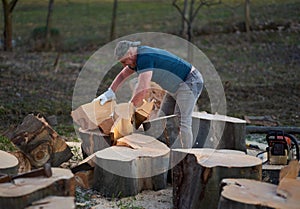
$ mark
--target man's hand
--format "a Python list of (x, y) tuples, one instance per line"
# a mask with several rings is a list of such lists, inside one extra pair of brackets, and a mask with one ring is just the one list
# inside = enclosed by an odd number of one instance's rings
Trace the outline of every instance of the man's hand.
[(116, 99), (116, 98), (115, 94), (111, 88), (109, 88), (109, 89), (98, 97), (93, 100), (94, 101), (95, 101), (99, 100), (101, 105), (104, 105), (106, 102)]

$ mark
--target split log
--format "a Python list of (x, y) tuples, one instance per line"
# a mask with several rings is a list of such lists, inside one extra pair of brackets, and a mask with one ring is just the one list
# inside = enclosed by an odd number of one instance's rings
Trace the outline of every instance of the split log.
[(111, 138), (114, 142), (115, 143), (117, 139), (122, 138), (120, 137), (126, 136), (133, 133), (133, 129), (134, 111), (134, 107), (132, 103), (123, 103), (119, 104), (114, 107), (113, 116), (114, 123), (111, 129)]
[(94, 183), (94, 176), (95, 158), (95, 153), (94, 153), (82, 161), (76, 166), (71, 169), (75, 176), (75, 180), (76, 184), (77, 185), (83, 188), (88, 189), (92, 188), (92, 187)]
[(135, 125), (135, 129), (138, 129), (142, 123), (148, 119), (150, 119), (149, 118), (154, 106), (154, 100), (150, 102), (148, 102), (145, 100), (144, 100), (142, 105), (141, 106), (136, 108), (134, 115)]
[(292, 178), (291, 185), (286, 185), (290, 195), (286, 198), (281, 196), (276, 193), (277, 187), (276, 185), (264, 182), (247, 179), (222, 179), (222, 188), (221, 197), (219, 201), (218, 209), (267, 209), (271, 208), (282, 209), (299, 209), (300, 199), (299, 195), (300, 193), (300, 181)]
[(18, 172), (18, 165), (19, 163), (17, 158), (13, 155), (7, 152), (0, 150), (0, 173), (5, 174), (17, 174)]
[(75, 209), (75, 198), (70, 196), (70, 197), (52, 196), (50, 196), (34, 202), (29, 206), (24, 209), (61, 209), (59, 208), (68, 209)]
[(175, 209), (187, 208), (192, 209), (199, 209), (203, 208), (208, 209), (213, 209), (217, 208), (219, 199), (219, 184), (223, 178), (245, 178), (261, 180), (261, 170), (262, 164), (261, 160), (255, 157), (247, 155), (240, 151), (232, 150), (217, 150), (205, 148), (201, 149), (197, 149), (174, 149), (171, 153), (171, 162), (174, 167), (172, 170), (173, 178), (173, 204)]
[(31, 170), (31, 164), (29, 160), (24, 153), (19, 150), (18, 151), (10, 152), (10, 154), (14, 155), (18, 160), (19, 161), (18, 172), (18, 173), (22, 173), (27, 172)]
[(113, 124), (113, 121), (111, 115), (116, 104), (115, 101), (111, 101), (107, 102), (103, 105), (100, 104), (99, 101), (93, 101), (95, 102), (88, 103), (81, 106), (71, 112), (71, 115), (75, 123), (79, 125), (83, 130), (93, 130), (98, 128), (99, 127), (102, 132), (106, 134), (110, 134), (109, 133)]
[(246, 128), (246, 121), (236, 118), (222, 115), (214, 114), (210, 114), (203, 112), (194, 112), (192, 116), (193, 122), (192, 127), (194, 139), (194, 148), (202, 148), (227, 149), (239, 150), (245, 152), (246, 152), (246, 144), (245, 140)]
[(68, 160), (72, 157), (72, 153), (70, 149), (63, 138), (58, 135), (56, 131), (52, 129), (43, 117), (35, 116), (32, 114), (30, 114), (25, 117), (23, 121), (16, 129), (11, 140), (26, 156), (29, 160), (32, 166), (37, 168), (42, 167), (45, 163), (50, 162), (53, 167), (58, 166), (62, 163)]
[(113, 146), (97, 152), (96, 155), (96, 163), (94, 173), (94, 188), (100, 192), (105, 196), (110, 197), (123, 197), (135, 195), (144, 190), (158, 190), (166, 188), (167, 182), (167, 173), (169, 166), (169, 155), (170, 149), (165, 145), (152, 137), (140, 134), (132, 134), (118, 139), (117, 146)]
[(98, 151), (111, 146), (112, 144), (111, 137), (108, 135), (104, 134), (98, 130), (84, 130), (80, 128), (79, 129), (79, 135), (82, 142), (81, 146), (83, 154), (83, 157), (85, 157), (89, 156)]
[(29, 205), (33, 202), (52, 195), (63, 196), (75, 196), (75, 190), (74, 177), (71, 171), (67, 169), (57, 168), (52, 168), (52, 176), (48, 178), (46, 177), (25, 178), (21, 178), (15, 179), (13, 183), (4, 183), (0, 184), (0, 205), (6, 208), (15, 209), (24, 208)]

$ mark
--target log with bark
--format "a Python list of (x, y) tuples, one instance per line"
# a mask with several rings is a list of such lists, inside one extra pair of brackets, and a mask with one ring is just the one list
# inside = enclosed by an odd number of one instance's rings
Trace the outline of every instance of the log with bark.
[(262, 164), (261, 160), (255, 157), (247, 155), (240, 151), (224, 149), (225, 150), (217, 150), (205, 148), (199, 149), (196, 148), (192, 149), (174, 149), (171, 153), (171, 166), (174, 166), (172, 170), (173, 180), (173, 205), (175, 209), (187, 208), (192, 209), (199, 209), (203, 208), (208, 209), (213, 209), (217, 208), (220, 195), (219, 186), (220, 183), (223, 178), (246, 178), (258, 180), (261, 180), (261, 172)]
[(79, 136), (81, 140), (82, 143), (81, 146), (83, 154), (83, 157), (85, 157), (89, 156), (98, 151), (106, 148), (111, 146), (112, 145), (112, 141), (110, 136), (102, 133), (100, 130), (84, 130), (80, 128), (79, 129)]
[(52, 195), (63, 196), (75, 196), (75, 189), (74, 176), (69, 169), (56, 168), (52, 168), (52, 177), (43, 177), (19, 178), (14, 180), (14, 182), (2, 183), (0, 185), (0, 205), (6, 208), (15, 209), (24, 208), (29, 205), (33, 202)]
[(99, 128), (100, 128), (101, 132), (105, 134), (109, 134), (110, 132), (111, 127), (113, 123), (112, 115), (111, 115), (116, 104), (116, 102), (115, 101), (111, 101), (107, 102), (103, 105), (101, 105), (99, 101), (96, 101), (82, 105), (70, 113), (74, 122), (80, 126), (83, 130), (93, 130)]
[(169, 166), (169, 155), (170, 149), (165, 145), (152, 137), (140, 134), (132, 134), (118, 139), (116, 146), (113, 146), (97, 152), (95, 156), (96, 160), (94, 175), (94, 188), (100, 192), (105, 196), (110, 197), (122, 197), (135, 195), (141, 191), (149, 189), (152, 190), (159, 190), (165, 188), (167, 183), (167, 173)]
[(58, 166), (62, 163), (68, 160), (72, 157), (72, 153), (69, 147), (66, 143), (64, 139), (53, 129), (49, 125), (43, 117), (32, 115), (34, 114), (28, 114), (24, 119), (22, 123), (17, 127), (12, 136), (11, 140), (26, 156), (29, 160), (32, 166), (36, 168), (43, 166), (45, 163), (50, 162), (53, 167)]
[(241, 119), (222, 115), (214, 114), (210, 114), (203, 112), (194, 112), (192, 116), (193, 120), (192, 127), (194, 138), (194, 148), (201, 148), (203, 147), (219, 149), (232, 149), (241, 151), (246, 152), (246, 144), (245, 140), (246, 130), (246, 121)]
[(31, 164), (29, 160), (23, 152), (19, 150), (15, 151), (9, 153), (13, 155), (18, 159), (19, 163), (18, 168), (18, 173), (21, 173), (30, 171), (32, 168)]
[(0, 150), (0, 173), (3, 174), (17, 174), (18, 172), (18, 167), (19, 163), (17, 158), (13, 155), (7, 152)]
[(221, 197), (219, 201), (218, 209), (267, 209), (271, 208), (282, 209), (298, 209), (300, 204), (300, 180), (292, 179), (288, 180), (288, 182), (285, 182), (285, 191), (289, 194), (286, 198), (277, 193), (277, 185), (259, 181), (247, 179), (223, 179), (222, 183), (223, 187), (222, 188)]

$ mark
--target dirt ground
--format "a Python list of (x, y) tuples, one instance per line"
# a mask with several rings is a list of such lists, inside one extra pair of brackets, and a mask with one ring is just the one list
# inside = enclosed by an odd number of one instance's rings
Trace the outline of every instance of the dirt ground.
[[(246, 115), (267, 116), (273, 116), (281, 125), (292, 126), (300, 126), (300, 48), (300, 44), (279, 44), (260, 41), (257, 51), (257, 42), (253, 43), (243, 40), (238, 34), (234, 34), (230, 41), (223, 35), (202, 37), (196, 40), (209, 57), (219, 73), (225, 88), (228, 115), (242, 118)], [(74, 52), (64, 52), (60, 54), (59, 61), (55, 66), (58, 52), (36, 52), (17, 50), (13, 53), (0, 51), (0, 133), (18, 125), (28, 113), (40, 113), (46, 117), (53, 116), (57, 119), (57, 125), (53, 128), (67, 138), (74, 137), (73, 123), (70, 114), (72, 107), (72, 96), (75, 83), (82, 67), (94, 51), (90, 50)], [(152, 208), (163, 209), (172, 208), (171, 198), (173, 189), (169, 187), (165, 190), (159, 191), (145, 191), (135, 197), (114, 201), (109, 201), (95, 194), (90, 195), (95, 209), (106, 208), (131, 208)], [(205, 90), (199, 99), (198, 107), (200, 111), (209, 109)], [(82, 201), (76, 206), (87, 209), (91, 203)], [(269, 67), (261, 66), (261, 63), (267, 63)], [(238, 55), (243, 55), (241, 59)]]

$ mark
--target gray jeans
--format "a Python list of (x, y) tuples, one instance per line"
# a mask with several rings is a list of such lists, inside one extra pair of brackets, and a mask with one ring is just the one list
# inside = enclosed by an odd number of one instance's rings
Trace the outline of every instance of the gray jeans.
[(196, 103), (202, 91), (203, 87), (203, 79), (201, 74), (196, 68), (188, 75), (185, 81), (180, 84), (178, 90), (173, 94), (166, 94), (163, 100), (159, 115), (160, 116), (166, 115), (170, 115), (174, 114), (178, 116), (180, 127), (180, 134), (177, 138), (173, 145), (169, 145), (173, 148), (191, 148), (193, 145), (192, 122), (192, 114)]

